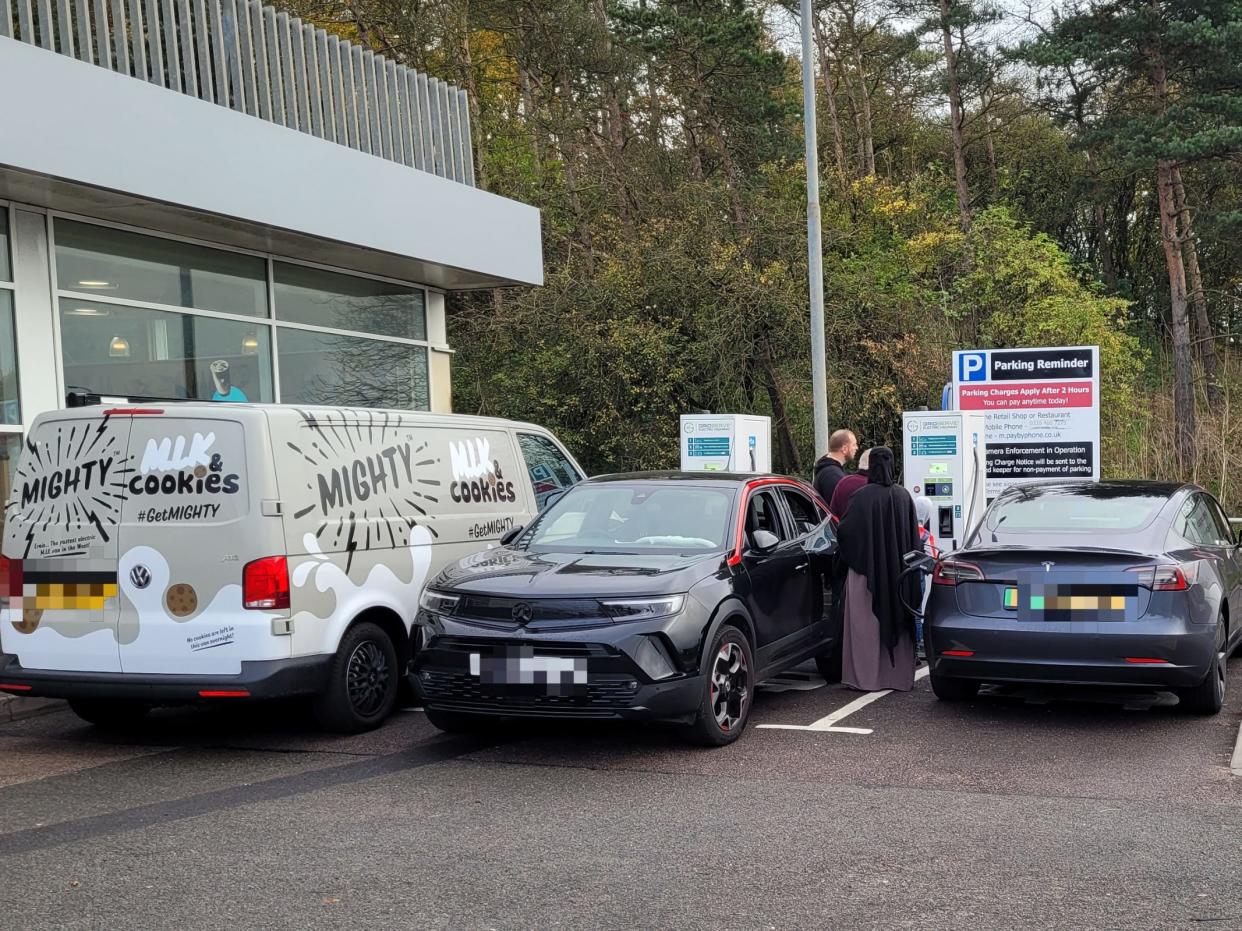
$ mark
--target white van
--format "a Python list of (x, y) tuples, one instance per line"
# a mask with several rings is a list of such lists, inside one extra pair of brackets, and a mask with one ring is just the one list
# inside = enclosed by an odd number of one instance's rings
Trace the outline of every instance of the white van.
[(390, 712), (413, 649), (409, 636), (423, 585), (446, 563), (485, 548), (528, 521), (549, 497), (580, 480), (584, 472), (551, 434), (538, 426), (486, 418), (378, 410), (205, 403), (171, 403), (166, 405), (78, 408), (38, 416), (22, 452), (6, 512), (0, 576), (0, 689), (14, 694), (64, 697), (85, 720), (114, 726), (141, 716), (154, 704), (307, 695), (322, 725), (347, 732), (375, 726)]

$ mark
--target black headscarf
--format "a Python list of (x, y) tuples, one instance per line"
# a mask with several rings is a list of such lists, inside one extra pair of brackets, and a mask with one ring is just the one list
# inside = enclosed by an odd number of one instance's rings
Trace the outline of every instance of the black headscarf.
[(895, 465), (893, 452), (889, 447), (874, 447), (870, 452), (867, 474), (869, 484), (875, 484), (885, 486), (893, 486), (895, 479)]
[[(871, 594), (873, 611), (880, 625), (881, 641), (888, 649), (891, 661), (897, 643), (903, 634), (913, 636), (913, 616), (903, 607), (898, 594), (898, 577), (904, 568), (903, 558), (906, 553), (921, 550), (913, 499), (903, 486), (894, 484), (894, 456), (890, 448), (878, 447), (871, 450), (868, 472), (869, 483), (854, 494), (838, 531), (841, 558), (849, 568), (865, 577)], [(907, 604), (917, 604), (919, 597), (918, 579), (913, 572), (902, 581), (902, 593)]]

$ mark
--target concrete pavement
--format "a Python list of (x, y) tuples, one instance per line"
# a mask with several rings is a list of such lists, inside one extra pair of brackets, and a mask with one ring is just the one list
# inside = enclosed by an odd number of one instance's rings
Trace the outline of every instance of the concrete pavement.
[[(405, 711), (374, 734), (343, 738), (318, 734), (292, 709), (159, 712), (148, 727), (130, 737), (109, 737), (62, 712), (0, 726), (0, 802), (7, 822), (0, 834), (0, 911), (13, 927), (142, 927), (655, 928), (1242, 928), (1242, 782), (1228, 768), (1242, 714), (1242, 661), (1233, 661), (1228, 709), (1215, 719), (1185, 717), (1149, 694), (1100, 703), (1099, 696), (1037, 691), (989, 694), (962, 706), (937, 703), (922, 681), (913, 693), (888, 695), (847, 719), (870, 735), (753, 729), (723, 751), (688, 748), (660, 729), (591, 726), (521, 728), (494, 742), (440, 735), (418, 711)], [(806, 724), (851, 701), (856, 694), (824, 687), (759, 695), (752, 722)]]

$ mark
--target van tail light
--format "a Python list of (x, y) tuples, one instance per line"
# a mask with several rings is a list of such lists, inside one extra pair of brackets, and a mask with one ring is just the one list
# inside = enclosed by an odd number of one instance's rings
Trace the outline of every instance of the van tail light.
[(114, 408), (106, 409), (103, 413), (105, 417), (116, 416), (146, 416), (163, 415), (164, 409), (153, 408), (129, 407), (127, 408)]
[(1139, 578), (1138, 584), (1153, 591), (1186, 591), (1197, 579), (1197, 563), (1191, 563), (1183, 566), (1173, 565), (1161, 565), (1136, 567), (1127, 571), (1137, 574)]
[(246, 564), (243, 569), (243, 606), (247, 609), (287, 610), (290, 606), (290, 592), (287, 560), (285, 556), (271, 556), (252, 561)]
[(23, 594), (23, 573), (22, 560), (0, 556), (0, 598), (20, 598)]
[(983, 572), (978, 566), (964, 561), (946, 558), (937, 563), (933, 572), (932, 580), (934, 584), (954, 586), (962, 582), (977, 581), (983, 581), (985, 577)]

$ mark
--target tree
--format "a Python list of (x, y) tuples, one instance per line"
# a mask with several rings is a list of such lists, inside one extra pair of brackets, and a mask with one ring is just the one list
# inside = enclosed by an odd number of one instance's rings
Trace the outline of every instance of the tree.
[[(1242, 32), (1236, 27), (1242, 7), (1234, 0), (1191, 0), (1182, 4), (1163, 0), (1114, 0), (1077, 10), (1060, 19), (1026, 51), (1030, 60), (1045, 66), (1088, 70), (1093, 81), (1114, 87), (1114, 102), (1082, 140), (1086, 145), (1102, 144), (1110, 148), (1121, 162), (1154, 168), (1158, 227), (1167, 275), (1173, 351), (1177, 462), (1187, 472), (1194, 460), (1196, 418), (1187, 259), (1192, 256), (1198, 301), (1203, 295), (1197, 250), (1187, 244), (1193, 235), (1180, 172), (1183, 164), (1242, 151), (1242, 135), (1234, 95), (1242, 84), (1238, 53), (1242, 50)], [(1198, 320), (1205, 346), (1213, 337), (1205, 309)], [(1202, 354), (1209, 369), (1217, 368), (1213, 348)], [(1213, 371), (1208, 384), (1217, 382)]]

